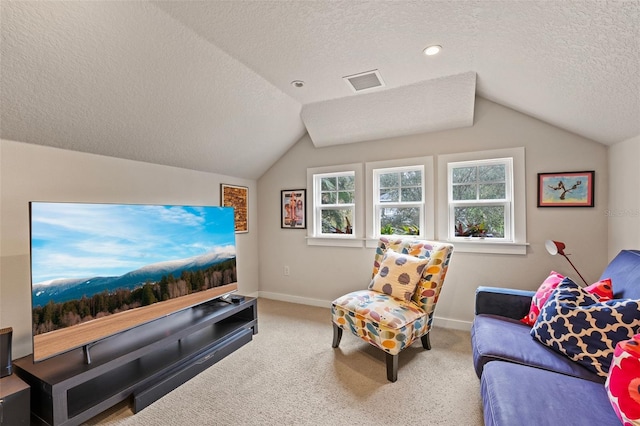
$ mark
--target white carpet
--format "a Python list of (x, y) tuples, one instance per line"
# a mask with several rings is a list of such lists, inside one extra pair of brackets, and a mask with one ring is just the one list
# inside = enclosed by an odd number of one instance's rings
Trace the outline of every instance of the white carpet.
[(431, 332), (432, 350), (424, 350), (419, 341), (400, 353), (398, 379), (394, 384), (386, 380), (385, 354), (345, 331), (339, 349), (331, 348), (332, 329), (329, 309), (263, 299), (258, 300), (259, 332), (251, 342), (135, 415), (127, 404), (123, 403), (89, 421), (88, 425), (128, 426), (133, 425), (309, 425), (349, 424), (394, 425), (407, 424), (468, 426), (483, 425), (479, 381), (473, 372), (469, 332), (434, 327)]

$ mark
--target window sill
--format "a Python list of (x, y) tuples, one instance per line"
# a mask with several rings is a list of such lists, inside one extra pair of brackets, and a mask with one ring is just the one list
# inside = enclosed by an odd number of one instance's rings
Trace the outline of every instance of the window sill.
[(520, 243), (497, 241), (493, 241), (489, 238), (470, 238), (468, 239), (462, 239), (448, 240), (446, 241), (454, 245), (454, 252), (471, 253), (501, 254), (518, 255), (526, 255), (529, 243)]
[(380, 237), (374, 238), (366, 238), (365, 248), (377, 248), (379, 244), (380, 238), (382, 237), (387, 238), (391, 240), (403, 238), (411, 238), (415, 239), (433, 241), (433, 239), (431, 238), (415, 235), (383, 235)]
[(305, 238), (308, 246), (324, 246), (343, 247), (347, 247), (362, 248), (364, 245), (364, 239), (360, 238), (348, 237), (315, 237), (309, 236)]

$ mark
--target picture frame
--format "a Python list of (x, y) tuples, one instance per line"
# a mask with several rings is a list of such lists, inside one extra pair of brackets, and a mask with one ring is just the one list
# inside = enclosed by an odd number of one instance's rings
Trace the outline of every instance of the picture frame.
[(595, 171), (578, 171), (576, 172), (566, 172), (538, 173), (538, 194), (537, 207), (594, 207), (594, 185)]
[(296, 189), (292, 190), (281, 190), (281, 228), (286, 229), (306, 229), (306, 189)]
[(221, 184), (221, 207), (234, 207), (235, 233), (246, 233), (249, 231), (248, 226), (248, 187), (226, 184)]

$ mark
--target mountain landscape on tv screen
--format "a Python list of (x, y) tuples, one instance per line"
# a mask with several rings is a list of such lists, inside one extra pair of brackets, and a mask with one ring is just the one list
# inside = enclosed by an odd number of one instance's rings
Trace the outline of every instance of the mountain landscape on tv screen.
[[(90, 298), (96, 294), (105, 292), (112, 293), (116, 290), (121, 289), (133, 290), (147, 283), (157, 283), (164, 277), (171, 275), (178, 280), (184, 271), (193, 272), (206, 269), (226, 261), (232, 260), (235, 268), (235, 253), (223, 253), (211, 252), (204, 255), (191, 258), (161, 262), (145, 266), (120, 276), (110, 277), (99, 277), (64, 279), (55, 279), (46, 283), (34, 284), (32, 290), (32, 307), (44, 306), (50, 302), (61, 303), (86, 297)], [(220, 282), (213, 287), (235, 282), (235, 272), (232, 279), (230, 274), (222, 278)]]
[(143, 205), (30, 202), (32, 305), (33, 336), (83, 323), (122, 312), (237, 282), (235, 235), (233, 209), (228, 207), (207, 206)]
[(75, 325), (113, 314), (229, 284), (237, 282), (235, 257), (212, 252), (207, 254), (187, 259), (155, 263), (116, 277), (96, 277), (85, 279), (59, 279), (46, 284), (33, 285), (33, 334), (36, 335)]

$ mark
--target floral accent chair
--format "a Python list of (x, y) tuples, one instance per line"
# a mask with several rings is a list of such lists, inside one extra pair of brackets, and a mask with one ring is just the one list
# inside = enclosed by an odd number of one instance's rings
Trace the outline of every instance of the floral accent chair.
[(372, 279), (368, 289), (351, 292), (333, 301), (331, 307), (333, 326), (333, 348), (338, 348), (342, 335), (343, 328), (386, 353), (387, 379), (392, 382), (397, 381), (398, 354), (420, 337), (424, 349), (431, 349), (429, 334), (433, 320), (433, 315), (448, 268), (454, 245), (446, 243), (434, 242), (412, 238), (383, 238), (379, 240), (375, 255)]

